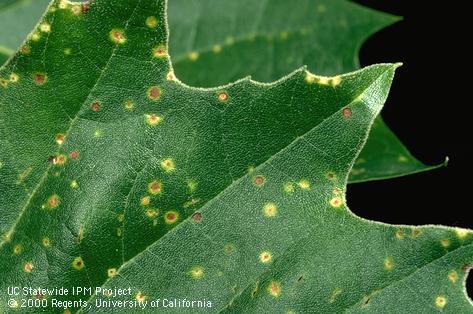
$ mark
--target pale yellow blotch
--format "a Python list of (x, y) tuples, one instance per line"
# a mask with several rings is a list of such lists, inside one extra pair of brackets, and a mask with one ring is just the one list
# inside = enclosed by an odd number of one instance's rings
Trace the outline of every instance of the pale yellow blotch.
[(40, 24), (39, 28), (41, 32), (49, 33), (51, 31), (51, 27), (49, 23), (44, 22)]
[(386, 258), (383, 263), (384, 269), (387, 271), (391, 271), (393, 269), (394, 265), (392, 258)]
[(103, 133), (101, 129), (98, 129), (94, 130), (93, 136), (94, 138), (98, 138), (102, 137)]
[(333, 198), (330, 201), (330, 205), (335, 208), (338, 208), (342, 206), (343, 202), (343, 200), (339, 197), (338, 196)]
[(450, 245), (450, 240), (448, 239), (443, 239), (440, 241), (442, 246), (445, 248), (449, 247)]
[(264, 216), (269, 217), (274, 217), (277, 215), (278, 211), (277, 205), (271, 201), (263, 206), (263, 212)]
[(0, 86), (4, 87), (2, 88), (7, 88), (8, 86), (9, 81), (6, 79), (0, 78)]
[(471, 231), (466, 229), (460, 228), (455, 228), (455, 232), (457, 236), (460, 240), (462, 240), (469, 236), (471, 233)]
[(289, 193), (293, 193), (294, 191), (294, 185), (290, 182), (288, 182), (284, 184), (283, 187), (284, 192)]
[(305, 179), (298, 181), (298, 185), (301, 189), (306, 190), (310, 189), (310, 182), (307, 180)]
[(166, 47), (163, 45), (158, 45), (157, 47), (153, 48), (153, 49), (152, 53), (153, 57), (158, 58), (162, 58), (166, 57), (168, 53)]
[(213, 53), (217, 54), (221, 52), (222, 48), (222, 46), (217, 44), (213, 46), (212, 49)]
[(170, 81), (176, 80), (176, 79), (175, 75), (173, 71), (171, 71), (166, 75), (166, 79)]
[(453, 284), (454, 283), (458, 280), (458, 273), (455, 271), (453, 270), (449, 272), (448, 276), (449, 282), (450, 280)]
[(112, 29), (109, 34), (109, 39), (113, 42), (117, 44), (123, 44), (126, 42), (126, 38), (123, 30), (119, 29)]
[(124, 103), (124, 105), (125, 109), (130, 110), (132, 110), (133, 109), (135, 105), (133, 101), (131, 100), (126, 100)]
[(62, 145), (65, 139), (65, 135), (61, 133), (60, 133), (56, 135), (55, 140), (58, 145)]
[(34, 267), (34, 265), (30, 262), (28, 262), (24, 264), (23, 268), (24, 272), (29, 273), (31, 273)]
[(332, 291), (331, 295), (329, 299), (329, 302), (332, 303), (336, 301), (337, 297), (341, 294), (343, 290), (340, 288), (335, 288), (333, 292)]
[(107, 270), (107, 274), (109, 278), (111, 278), (115, 277), (117, 273), (117, 269), (115, 268), (110, 268)]
[(85, 232), (84, 226), (82, 225), (80, 225), (80, 226), (77, 238), (77, 243), (80, 244), (84, 238)]
[(81, 14), (82, 10), (82, 7), (80, 5), (76, 4), (72, 6), (71, 9), (72, 14), (77, 16), (77, 15)]
[(191, 193), (195, 191), (196, 190), (198, 186), (198, 182), (192, 179), (189, 179), (187, 182), (187, 184), (188, 188)]
[(397, 239), (403, 239), (405, 236), (405, 234), (403, 230), (400, 230), (396, 231), (395, 235)]
[(11, 83), (15, 83), (19, 81), (19, 75), (15, 73), (11, 73), (10, 76), (10, 81)]
[(317, 9), (319, 13), (323, 13), (326, 12), (327, 8), (324, 4), (319, 4), (321, 5), (318, 5)]
[(163, 118), (155, 114), (145, 114), (145, 119), (147, 124), (151, 126), (155, 126), (162, 122)]
[(20, 244), (16, 244), (18, 245), (15, 245), (13, 249), (13, 253), (17, 255), (21, 253), (22, 251), (22, 245)]
[(192, 278), (197, 279), (201, 279), (204, 275), (204, 271), (203, 267), (199, 266), (195, 266), (193, 267), (192, 267), (189, 273), (190, 274)]
[(163, 170), (167, 172), (171, 172), (175, 170), (175, 165), (174, 161), (170, 158), (163, 160), (160, 163), (160, 165)]
[(193, 206), (200, 202), (200, 198), (192, 198), (192, 199), (188, 201), (183, 204), (183, 208), (188, 208)]
[(35, 33), (31, 34), (31, 40), (35, 41), (39, 41), (41, 38), (41, 34), (38, 32), (33, 32)]
[(144, 302), (146, 300), (147, 296), (142, 292), (137, 292), (135, 296), (136, 301), (140, 302)]
[(411, 234), (411, 238), (415, 239), (416, 238), (420, 236), (422, 234), (422, 230), (418, 229), (412, 229)]
[(59, 3), (58, 7), (61, 9), (65, 9), (67, 8), (69, 4), (67, 0), (61, 0)]
[(42, 241), (42, 245), (47, 248), (48, 247), (50, 247), (51, 243), (50, 244), (50, 239), (47, 237), (43, 237)]
[(236, 40), (232, 37), (230, 36), (225, 39), (225, 43), (228, 45), (233, 45), (235, 41)]
[(233, 252), (235, 248), (233, 244), (231, 243), (229, 243), (224, 246), (224, 251), (226, 254), (230, 254), (233, 253)]
[(125, 215), (122, 213), (117, 216), (117, 220), (120, 222), (123, 222), (125, 218)]
[(18, 177), (17, 181), (16, 182), (17, 185), (22, 184), (27, 176), (31, 173), (32, 169), (32, 167), (29, 167), (23, 171)]
[(72, 180), (70, 183), (70, 187), (73, 189), (74, 189), (78, 188), (78, 184), (76, 180)]
[(263, 251), (262, 253), (261, 251), (259, 258), (261, 263), (266, 264), (270, 262), (271, 262), (272, 258), (272, 254), (268, 251)]
[(440, 295), (436, 297), (435, 302), (436, 307), (440, 309), (443, 309), (447, 303), (447, 298), (445, 297), (446, 296)]
[(267, 291), (270, 295), (276, 298), (280, 296), (281, 292), (281, 287), (280, 283), (279, 283), (275, 281), (271, 281), (268, 286)]
[(121, 228), (117, 228), (117, 232), (116, 232), (118, 237), (121, 237), (123, 234), (123, 229)]
[(146, 26), (150, 27), (148, 28), (153, 28), (157, 27), (158, 23), (158, 19), (154, 16), (149, 16), (150, 17), (147, 17), (145, 22), (146, 24)]
[(404, 163), (408, 161), (407, 157), (406, 157), (402, 155), (401, 155), (399, 156), (398, 157), (398, 162), (400, 162)]
[(147, 209), (145, 213), (147, 217), (151, 219), (155, 219), (156, 218), (158, 214), (158, 210), (154, 209)]
[(151, 198), (148, 196), (143, 196), (140, 200), (140, 205), (143, 206), (148, 206), (150, 204)]
[(188, 55), (189, 60), (194, 61), (196, 61), (200, 56), (200, 54), (198, 52), (194, 51), (192, 53), (191, 51)]
[(65, 48), (63, 51), (65, 55), (70, 55), (72, 51), (72, 49), (70, 48)]
[(280, 32), (279, 36), (281, 40), (287, 40), (287, 39), (289, 35), (289, 33), (285, 31), (281, 32)]
[(318, 76), (306, 71), (305, 81), (309, 84), (317, 83), (321, 85), (336, 87), (342, 82), (342, 77), (340, 76), (328, 77), (322, 76)]

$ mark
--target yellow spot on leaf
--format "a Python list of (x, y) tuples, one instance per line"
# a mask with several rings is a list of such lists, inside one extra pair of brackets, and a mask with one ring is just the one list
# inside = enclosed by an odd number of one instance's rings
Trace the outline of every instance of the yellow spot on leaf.
[(443, 239), (440, 241), (442, 246), (446, 248), (450, 246), (450, 242), (449, 239)]
[(145, 294), (141, 292), (137, 292), (135, 296), (136, 301), (140, 302), (144, 302), (146, 299), (147, 298)]
[(10, 81), (11, 83), (15, 83), (19, 81), (19, 75), (15, 73), (11, 73), (10, 76)]
[(133, 109), (135, 105), (133, 101), (132, 100), (128, 100), (124, 102), (124, 106), (127, 110), (131, 110)]
[(281, 293), (281, 286), (278, 282), (274, 281), (271, 281), (268, 286), (267, 290), (270, 295), (274, 297), (279, 297)]
[(195, 266), (191, 268), (190, 273), (191, 277), (195, 279), (201, 279), (204, 275), (204, 269), (200, 266)]
[(292, 183), (290, 182), (288, 182), (284, 184), (283, 187), (284, 192), (289, 193), (293, 193), (294, 191), (294, 187)]
[(329, 299), (329, 302), (332, 303), (336, 301), (337, 297), (341, 294), (343, 290), (340, 288), (336, 288), (332, 293)]
[(140, 200), (140, 205), (143, 206), (148, 206), (150, 204), (151, 198), (148, 196), (143, 196)]
[(73, 190), (74, 189), (78, 188), (78, 184), (76, 180), (72, 180), (70, 184), (70, 186)]
[(266, 251), (262, 251), (259, 257), (259, 258), (262, 263), (268, 263), (272, 260), (272, 256), (270, 252)]
[(332, 198), (330, 201), (330, 205), (335, 208), (339, 208), (343, 203), (343, 202), (341, 198), (337, 196), (337, 197)]
[(154, 47), (152, 53), (153, 57), (158, 58), (162, 58), (167, 56), (167, 50), (165, 46), (164, 45), (160, 45), (156, 47)]
[(198, 186), (198, 182), (192, 179), (190, 179), (187, 181), (187, 185), (189, 189), (189, 190), (191, 193), (195, 191), (196, 190)]
[(54, 194), (55, 195), (50, 196), (47, 201), (46, 203), (46, 207), (50, 209), (53, 209), (58, 207), (60, 203), (60, 200), (58, 195)]
[(165, 171), (167, 172), (171, 172), (175, 170), (175, 165), (173, 160), (169, 158), (168, 159), (162, 160), (160, 163), (161, 168)]
[(323, 85), (335, 87), (339, 85), (342, 81), (342, 78), (339, 76), (332, 77), (318, 76), (306, 71), (305, 81), (309, 84), (318, 83), (318, 84)]
[(455, 271), (453, 270), (449, 272), (448, 276), (449, 282), (450, 280), (453, 284), (454, 283), (458, 280), (458, 273)]
[(404, 163), (408, 161), (408, 160), (405, 156), (401, 155), (398, 157), (398, 162), (400, 162)]
[(123, 30), (119, 29), (112, 29), (109, 34), (109, 37), (111, 41), (117, 44), (123, 44), (126, 42), (126, 38)]
[(24, 264), (23, 269), (26, 273), (31, 273), (34, 267), (32, 263), (30, 262), (28, 262)]
[(266, 217), (274, 217), (277, 215), (278, 211), (277, 205), (275, 203), (269, 202), (263, 206), (263, 212)]
[(110, 268), (107, 270), (107, 274), (109, 278), (111, 278), (115, 277), (117, 273), (117, 269), (115, 268)]
[(50, 247), (51, 243), (50, 245), (50, 239), (48, 237), (44, 237), (42, 240), (42, 245), (45, 247)]
[(148, 28), (153, 28), (157, 27), (158, 23), (158, 19), (154, 16), (150, 16), (146, 18), (146, 26), (150, 27)]
[(471, 234), (471, 231), (470, 231), (466, 229), (459, 228), (455, 228), (455, 232), (458, 238), (462, 240), (464, 239)]
[(196, 61), (199, 57), (200, 56), (198, 52), (194, 51), (192, 53), (191, 51), (188, 55), (188, 58), (192, 61)]
[(41, 23), (39, 27), (41, 31), (42, 32), (49, 33), (51, 31), (51, 27), (50, 24), (49, 24), (45, 22), (42, 23)]
[(440, 309), (443, 309), (447, 303), (447, 298), (444, 296), (440, 295), (436, 297), (435, 302), (436, 307)]
[(218, 53), (220, 53), (222, 49), (222, 46), (217, 44), (212, 47), (212, 51), (217, 54)]
[(82, 257), (79, 256), (74, 259), (72, 263), (72, 267), (77, 270), (81, 270), (85, 266)]
[(152, 219), (156, 218), (158, 214), (158, 210), (154, 209), (147, 209), (145, 214), (148, 218)]
[(392, 258), (386, 258), (383, 263), (384, 267), (385, 270), (390, 271), (392, 270), (394, 266)]
[(21, 244), (18, 244), (14, 246), (13, 251), (14, 254), (20, 254), (22, 252), (22, 248)]
[(165, 213), (164, 218), (165, 222), (168, 224), (172, 224), (176, 222), (177, 222), (178, 218), (179, 218), (179, 214), (177, 212), (173, 211), (169, 211)]
[(145, 114), (145, 119), (147, 124), (151, 126), (155, 126), (159, 124), (162, 120), (163, 119), (159, 116), (155, 114)]
[(298, 181), (298, 185), (301, 189), (306, 190), (310, 189), (310, 182), (307, 180), (305, 179)]
[(405, 235), (404, 231), (403, 230), (400, 230), (396, 231), (395, 235), (397, 239), (403, 239)]
[(154, 180), (148, 184), (148, 192), (153, 195), (156, 195), (162, 193), (162, 183), (158, 181)]

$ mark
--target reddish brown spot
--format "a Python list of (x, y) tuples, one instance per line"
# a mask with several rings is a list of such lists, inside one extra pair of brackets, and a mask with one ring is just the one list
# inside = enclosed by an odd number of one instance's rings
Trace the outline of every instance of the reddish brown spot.
[(194, 220), (196, 222), (200, 222), (202, 219), (202, 214), (200, 212), (196, 212), (191, 216), (192, 220)]
[(161, 90), (156, 86), (152, 86), (148, 91), (148, 95), (150, 99), (155, 100), (159, 98), (161, 93)]
[(112, 34), (113, 38), (119, 42), (124, 40), (124, 36), (123, 35), (120, 31), (116, 30), (117, 31), (113, 31)]
[(57, 207), (59, 203), (59, 199), (55, 196), (53, 196), (48, 199), (48, 206), (52, 208)]
[(101, 108), (101, 104), (98, 102), (93, 102), (91, 105), (91, 110), (95, 112), (98, 112)]
[(229, 97), (228, 93), (223, 91), (224, 92), (220, 92), (218, 95), (218, 97), (219, 101), (223, 102), (227, 101)]
[(82, 4), (82, 11), (83, 13), (87, 13), (89, 11), (91, 0), (88, 1)]
[(263, 176), (255, 176), (254, 179), (254, 183), (257, 185), (261, 185), (263, 184), (265, 180)]
[(35, 298), (39, 300), (41, 300), (45, 298), (45, 295), (40, 292), (39, 293), (35, 295)]
[(30, 47), (26, 45), (23, 45), (21, 48), (21, 52), (24, 54), (29, 54), (30, 52)]
[(78, 157), (78, 152), (76, 151), (71, 151), (69, 155), (71, 159), (77, 159)]
[(46, 75), (44, 74), (36, 73), (38, 74), (34, 74), (33, 78), (34, 78), (35, 83), (39, 85), (43, 85), (45, 83), (46, 79)]
[(330, 180), (334, 179), (335, 175), (333, 172), (329, 172), (327, 175), (327, 178)]
[(342, 112), (343, 113), (343, 117), (347, 119), (351, 117), (352, 113), (352, 112), (350, 108), (344, 108)]
[(168, 220), (174, 220), (176, 219), (176, 215), (173, 213), (167, 213), (166, 215)]
[(54, 163), (56, 157), (54, 156), (49, 156), (48, 159), (49, 164), (50, 163)]
[(469, 264), (465, 264), (464, 266), (463, 264), (462, 270), (464, 273), (468, 273), (473, 267), (473, 265)]

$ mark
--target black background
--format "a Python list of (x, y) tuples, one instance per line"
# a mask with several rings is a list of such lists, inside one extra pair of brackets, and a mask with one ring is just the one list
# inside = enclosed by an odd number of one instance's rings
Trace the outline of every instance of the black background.
[[(405, 224), (439, 224), (473, 228), (473, 218), (469, 217), (471, 207), (470, 203), (470, 189), (467, 185), (471, 168), (467, 161), (467, 151), (471, 148), (472, 139), (468, 136), (470, 121), (468, 94), (465, 82), (468, 78), (466, 74), (468, 63), (464, 46), (461, 32), (466, 32), (469, 26), (460, 24), (462, 20), (459, 16), (461, 9), (456, 6), (456, 12), (448, 12), (449, 8), (455, 7), (454, 2), (436, 4), (431, 2), (418, 7), (413, 0), (360, 0), (354, 2), (403, 17), (402, 21), (377, 33), (364, 44), (361, 51), (361, 65), (366, 66), (374, 63), (402, 61), (404, 65), (397, 72), (390, 96), (382, 113), (385, 120), (390, 127), (417, 158), (427, 164), (440, 164), (447, 155), (450, 159), (448, 167), (433, 171), (390, 180), (350, 185), (347, 197), (351, 210), (362, 217), (388, 223)], [(469, 296), (473, 296), (473, 276), (469, 276), (467, 284)]]

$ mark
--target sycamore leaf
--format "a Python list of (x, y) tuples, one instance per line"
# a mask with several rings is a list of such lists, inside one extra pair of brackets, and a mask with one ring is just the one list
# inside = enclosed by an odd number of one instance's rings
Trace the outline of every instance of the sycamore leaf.
[[(329, 75), (350, 71), (359, 67), (357, 54), (361, 44), (373, 33), (397, 20), (399, 18), (368, 9), (344, 0), (298, 0), (296, 6), (292, 2), (277, 0), (260, 1), (244, 0), (172, 0), (169, 5), (171, 38), (170, 49), (176, 74), (182, 81), (194, 86), (214, 86), (227, 83), (249, 75), (258, 80), (268, 82), (276, 80), (303, 65), (308, 65), (310, 70), (320, 74)], [(410, 153), (379, 117), (366, 145), (350, 175), (349, 182), (356, 182), (390, 178), (437, 168), (439, 166), (426, 166), (413, 157)], [(46, 5), (47, 1), (7, 0), (23, 4), (16, 9), (2, 12), (0, 7), (0, 39), (11, 51), (19, 45), (23, 37), (19, 36), (27, 33)], [(25, 23), (14, 23), (18, 20), (25, 20)], [(12, 26), (22, 28), (13, 30)]]
[[(471, 231), (438, 227), (389, 226), (367, 222), (352, 215), (345, 204), (346, 178), (386, 97), (397, 65), (377, 65), (346, 75), (328, 78), (316, 76), (302, 69), (272, 84), (261, 84), (248, 79), (210, 90), (188, 87), (175, 78), (167, 51), (166, 0), (95, 0), (89, 7), (61, 0), (54, 3), (20, 51), (0, 72), (3, 87), (0, 91), (0, 184), (2, 241), (0, 245), (0, 307), (5, 313), (11, 307), (22, 309), (22, 299), (45, 300), (48, 312), (66, 309), (90, 312), (118, 310), (100, 307), (123, 299), (128, 308), (139, 305), (153, 311), (260, 312), (290, 311), (299, 312), (386, 311), (471, 313), (472, 307), (464, 293), (463, 283), (473, 256)], [(58, 295), (54, 289), (31, 296), (8, 296), (8, 286), (42, 288), (67, 287), (70, 294)], [(122, 288), (122, 295), (114, 295), (114, 290), (99, 290), (97, 295), (72, 295), (73, 287)], [(163, 308), (163, 298), (180, 300), (173, 309)], [(188, 308), (189, 304), (208, 308)]]

